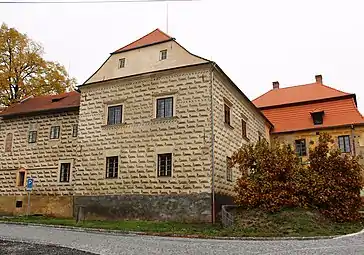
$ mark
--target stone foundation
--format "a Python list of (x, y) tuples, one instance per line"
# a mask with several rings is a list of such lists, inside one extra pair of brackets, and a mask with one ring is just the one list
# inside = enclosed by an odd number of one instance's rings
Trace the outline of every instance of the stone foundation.
[[(58, 217), (69, 218), (73, 217), (73, 196), (51, 196), (31, 195), (30, 206), (30, 215), (37, 214), (54, 217)], [(18, 196), (0, 196), (0, 215), (25, 215), (27, 210), (28, 195), (22, 195)], [(16, 207), (17, 200), (20, 205), (21, 202), (21, 207)]]
[(121, 195), (99, 196), (74, 196), (74, 215), (77, 215), (77, 211), (79, 207), (83, 207), (83, 212), (85, 216), (85, 219), (132, 219), (155, 220), (162, 220), (190, 222), (211, 222), (211, 197), (209, 193), (201, 193), (197, 194), (163, 195)]

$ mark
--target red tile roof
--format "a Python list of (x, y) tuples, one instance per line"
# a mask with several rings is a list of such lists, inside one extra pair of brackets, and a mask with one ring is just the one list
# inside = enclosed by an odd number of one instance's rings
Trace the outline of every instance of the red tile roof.
[(119, 49), (112, 53), (118, 53), (138, 48), (158, 43), (169, 41), (174, 39), (159, 29), (156, 29), (150, 33), (131, 43)]
[(335, 97), (350, 95), (350, 94), (335, 89), (324, 85), (320, 83), (314, 83), (310, 84), (289, 87), (285, 88), (273, 89), (269, 91), (261, 96), (252, 101), (259, 108), (288, 104), (302, 102), (318, 100)]
[(73, 92), (68, 92), (56, 95), (51, 95), (39, 96), (32, 98), (26, 99), (19, 103), (16, 103), (8, 107), (3, 111), (0, 114), (1, 117), (13, 116), (18, 115), (33, 113), (39, 112), (52, 111), (64, 109), (65, 110), (71, 108), (76, 108), (80, 106), (80, 93), (75, 91), (71, 91)]
[[(302, 130), (323, 128), (356, 124), (364, 124), (364, 118), (357, 109), (354, 97), (344, 97), (342, 98), (333, 100), (289, 106), (283, 107), (273, 108), (262, 110), (263, 113), (274, 125), (273, 133), (289, 132)], [(311, 113), (318, 111), (324, 111), (323, 121), (323, 125), (314, 125)]]

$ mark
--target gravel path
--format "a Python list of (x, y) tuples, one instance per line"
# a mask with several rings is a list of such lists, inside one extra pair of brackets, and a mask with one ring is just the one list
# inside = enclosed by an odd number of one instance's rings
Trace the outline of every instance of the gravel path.
[(98, 254), (113, 255), (120, 255), (124, 254), (133, 255), (139, 255), (166, 254), (170, 255), (179, 254), (209, 254), (213, 255), (248, 254), (282, 254), (286, 255), (297, 254), (324, 254), (337, 255), (364, 254), (364, 233), (359, 235), (329, 240), (301, 241), (232, 241), (189, 239), (140, 236), (128, 236), (105, 234), (80, 232), (54, 228), (33, 226), (20, 226), (16, 225), (0, 224), (0, 239), (22, 240), (28, 242), (59, 245), (77, 249)]

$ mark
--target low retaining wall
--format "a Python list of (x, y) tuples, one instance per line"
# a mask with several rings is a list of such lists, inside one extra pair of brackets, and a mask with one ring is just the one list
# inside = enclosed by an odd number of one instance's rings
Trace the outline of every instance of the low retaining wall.
[(157, 220), (183, 221), (186, 222), (211, 222), (211, 197), (210, 193), (201, 193), (197, 194), (162, 195), (119, 195), (97, 196), (74, 196), (74, 215), (77, 215), (77, 211), (79, 207), (82, 207), (85, 219), (134, 219)]

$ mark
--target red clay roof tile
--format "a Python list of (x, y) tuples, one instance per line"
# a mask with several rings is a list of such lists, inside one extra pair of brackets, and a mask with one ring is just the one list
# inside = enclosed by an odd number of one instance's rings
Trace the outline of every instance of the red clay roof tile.
[(289, 87), (285, 88), (273, 89), (269, 91), (261, 96), (252, 101), (259, 108), (288, 104), (302, 102), (311, 101), (341, 96), (350, 95), (349, 93), (346, 93), (327, 86), (320, 83), (314, 83), (310, 84)]
[(5, 109), (0, 114), (1, 117), (4, 117), (18, 115), (33, 113), (37, 112), (50, 111), (62, 109), (75, 108), (80, 106), (80, 93), (75, 91), (71, 91), (73, 92), (68, 92), (56, 95), (52, 95), (38, 96), (33, 98), (29, 98), (19, 103), (16, 103), (10, 106)]
[(149, 45), (163, 42), (175, 39), (171, 37), (159, 29), (156, 29), (150, 33), (131, 43), (113, 52), (113, 54), (115, 53), (119, 53), (125, 51), (131, 50), (137, 48), (143, 47)]
[[(290, 106), (266, 109), (262, 110), (263, 113), (274, 125), (273, 133), (277, 133), (288, 132), (311, 129), (323, 128), (355, 124), (364, 124), (364, 119), (357, 108), (353, 97), (345, 97), (334, 100)], [(324, 112), (323, 121), (323, 125), (314, 125), (312, 118), (311, 113), (317, 111), (317, 108)]]

